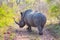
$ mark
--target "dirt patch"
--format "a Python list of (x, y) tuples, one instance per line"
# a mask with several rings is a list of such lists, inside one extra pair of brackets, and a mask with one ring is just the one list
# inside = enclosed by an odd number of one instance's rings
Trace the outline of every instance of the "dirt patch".
[[(13, 28), (12, 29), (10, 28), (10, 30), (11, 32), (9, 33), (9, 30), (7, 34), (4, 34), (4, 37), (5, 39), (4, 40), (55, 40), (55, 38), (52, 35), (50, 35), (49, 31), (47, 29), (44, 28), (44, 30), (43, 30), (43, 35), (39, 35), (38, 32), (37, 28), (32, 28), (33, 29), (32, 32), (27, 32), (27, 30), (25, 28), (22, 28), (22, 29), (21, 28), (13, 29)], [(13, 36), (13, 37), (10, 37)], [(13, 33), (13, 34), (12, 33)], [(11, 35), (12, 34), (12, 35)]]
[(39, 35), (38, 32), (34, 31), (30, 32), (32, 33), (26, 32), (28, 31), (24, 29), (22, 30), (16, 30), (18, 31), (14, 33), (16, 33), (16, 35), (14, 39), (15, 40), (55, 40), (53, 36), (51, 35), (50, 34), (45, 28), (44, 30), (44, 34), (43, 35)]

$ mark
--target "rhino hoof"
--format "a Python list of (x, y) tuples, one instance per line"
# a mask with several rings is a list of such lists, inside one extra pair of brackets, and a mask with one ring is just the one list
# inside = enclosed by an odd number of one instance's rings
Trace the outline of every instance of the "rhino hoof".
[(39, 35), (43, 35), (43, 33), (39, 33)]
[(28, 32), (32, 32), (32, 30), (27, 30)]

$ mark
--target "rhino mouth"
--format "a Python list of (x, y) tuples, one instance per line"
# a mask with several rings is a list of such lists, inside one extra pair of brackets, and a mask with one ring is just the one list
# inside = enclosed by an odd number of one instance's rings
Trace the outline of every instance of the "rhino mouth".
[(19, 25), (20, 28), (22, 28), (26, 25)]

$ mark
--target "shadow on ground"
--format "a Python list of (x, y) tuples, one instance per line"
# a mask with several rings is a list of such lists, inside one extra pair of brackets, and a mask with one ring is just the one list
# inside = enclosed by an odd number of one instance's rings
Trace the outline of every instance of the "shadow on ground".
[(53, 36), (58, 40), (60, 40), (60, 24), (58, 23), (54, 24), (47, 25), (47, 29), (52, 36)]

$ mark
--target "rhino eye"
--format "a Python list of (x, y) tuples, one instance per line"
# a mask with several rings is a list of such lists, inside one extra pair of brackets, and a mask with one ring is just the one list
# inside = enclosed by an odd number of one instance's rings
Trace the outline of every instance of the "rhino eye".
[(20, 23), (21, 24), (23, 24), (22, 20)]
[(22, 22), (21, 22), (22, 24), (24, 23)]

